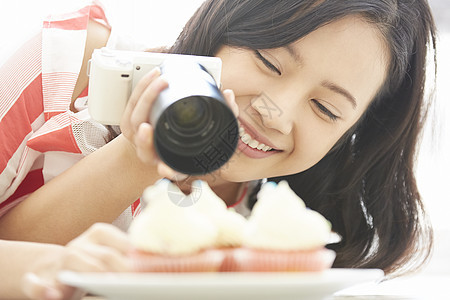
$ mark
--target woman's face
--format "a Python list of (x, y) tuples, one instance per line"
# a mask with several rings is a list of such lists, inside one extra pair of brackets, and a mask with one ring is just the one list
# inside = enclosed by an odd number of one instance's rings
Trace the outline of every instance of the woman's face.
[(256, 51), (226, 46), (222, 47), (217, 54), (223, 61), (222, 80), (222, 88), (234, 90), (239, 110), (239, 117), (241, 135), (236, 153), (225, 166), (219, 170), (222, 178), (229, 181), (242, 181), (291, 174), (306, 170), (321, 160), (339, 139), (360, 117), (366, 109), (385, 79), (388, 61), (387, 50), (380, 33), (375, 27), (356, 17), (347, 17), (322, 27), (287, 47)]

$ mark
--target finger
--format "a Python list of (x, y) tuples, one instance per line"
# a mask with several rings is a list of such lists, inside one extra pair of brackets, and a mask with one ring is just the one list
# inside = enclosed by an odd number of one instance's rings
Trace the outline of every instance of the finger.
[(137, 103), (139, 99), (145, 90), (153, 81), (156, 78), (161, 74), (159, 67), (155, 67), (155, 68), (145, 75), (142, 78), (138, 83), (132, 92), (125, 111), (125, 115), (127, 112), (129, 116), (130, 115)]
[(72, 246), (64, 259), (61, 263), (61, 270), (68, 270), (78, 272), (108, 272), (108, 267), (104, 264), (102, 260), (95, 256), (95, 249), (92, 249), (91, 245), (85, 245), (81, 246)]
[[(110, 224), (102, 223), (95, 223), (82, 235), (77, 239), (73, 241), (80, 244), (84, 244), (83, 238), (88, 238), (89, 242), (104, 246), (111, 247), (124, 254), (126, 254), (131, 249), (131, 244), (127, 234), (122, 231), (116, 227)], [(70, 246), (72, 242), (68, 244)]]
[(156, 153), (153, 146), (153, 129), (151, 125), (147, 123), (141, 123), (138, 129), (137, 133), (135, 137), (136, 153), (139, 159), (143, 162), (147, 164), (154, 163), (156, 157)]
[(176, 173), (176, 174), (172, 176), (171, 180), (174, 181), (183, 181), (187, 179), (190, 175), (185, 174), (181, 173)]
[(164, 163), (160, 161), (157, 165), (157, 170), (160, 175), (171, 180), (176, 181), (180, 181), (185, 179), (188, 178), (188, 175), (180, 173), (175, 171)]
[(144, 122), (149, 122), (149, 118), (152, 105), (160, 93), (163, 90), (169, 86), (167, 82), (164, 78), (160, 77), (156, 79), (145, 89), (137, 103), (131, 115), (130, 119), (132, 127), (137, 131), (140, 124)]
[(233, 91), (229, 89), (227, 89), (223, 91), (223, 94), (225, 98), (226, 102), (232, 111), (236, 118), (237, 117), (239, 116), (239, 108), (235, 100), (235, 96)]
[(64, 296), (64, 299), (73, 300), (85, 299), (84, 298), (87, 293), (86, 291), (79, 288), (77, 288), (61, 284), (62, 283), (58, 283), (58, 290), (59, 288), (62, 292)]
[(161, 74), (159, 67), (155, 67), (155, 68), (145, 75), (138, 83), (134, 89), (127, 104), (122, 117), (121, 122), (121, 127), (128, 128), (130, 127), (130, 117), (138, 101), (142, 94), (145, 90), (153, 81), (156, 78)]
[(63, 293), (59, 290), (52, 286), (47, 282), (40, 278), (34, 273), (28, 272), (23, 276), (22, 281), (22, 289), (26, 296), (31, 299), (56, 300), (63, 299)]
[[(86, 271), (87, 268), (93, 268), (88, 270), (91, 272), (127, 272), (131, 271), (131, 263), (126, 255), (117, 250), (117, 249), (106, 246), (98, 245), (88, 245), (79, 250), (80, 255), (77, 259), (79, 263), (71, 264), (76, 260), (72, 260), (65, 268), (70, 270), (87, 272)], [(81, 267), (81, 271), (79, 265), (85, 264)]]

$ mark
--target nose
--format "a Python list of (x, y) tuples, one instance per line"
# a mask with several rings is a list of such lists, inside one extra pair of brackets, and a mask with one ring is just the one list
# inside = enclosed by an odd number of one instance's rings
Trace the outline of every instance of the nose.
[(290, 117), (291, 113), (289, 109), (285, 109), (279, 104), (278, 104), (266, 94), (263, 93), (251, 100), (251, 104), (252, 108), (256, 111), (256, 114), (260, 119), (263, 125), (268, 128), (274, 129), (280, 132), (285, 135), (287, 135), (291, 133), (293, 126), (293, 122)]

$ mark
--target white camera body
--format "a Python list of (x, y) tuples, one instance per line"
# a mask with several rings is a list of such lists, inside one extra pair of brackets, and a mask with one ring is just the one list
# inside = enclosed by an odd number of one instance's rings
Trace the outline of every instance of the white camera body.
[(122, 116), (131, 93), (137, 84), (143, 76), (156, 67), (161, 65), (167, 58), (176, 56), (178, 59), (187, 60), (191, 60), (203, 66), (214, 79), (217, 86), (219, 86), (221, 73), (222, 63), (221, 58), (213, 57), (188, 55), (144, 52), (113, 50), (106, 48), (94, 50), (88, 70), (89, 80), (88, 109), (91, 116), (94, 120), (106, 125), (119, 125)]

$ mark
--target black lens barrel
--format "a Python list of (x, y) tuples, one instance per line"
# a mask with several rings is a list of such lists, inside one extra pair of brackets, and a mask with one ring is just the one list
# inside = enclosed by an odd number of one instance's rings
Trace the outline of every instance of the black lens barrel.
[(222, 166), (231, 158), (237, 147), (238, 131), (237, 121), (212, 77), (205, 68), (196, 62), (182, 59), (168, 59), (160, 66), (162, 75), (169, 82), (169, 87), (160, 93), (152, 108), (150, 122), (154, 128), (154, 146), (161, 160), (176, 171), (186, 174), (201, 175), (213, 172)]

